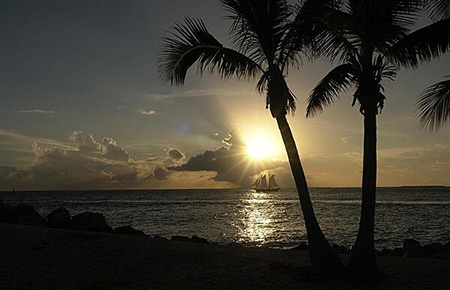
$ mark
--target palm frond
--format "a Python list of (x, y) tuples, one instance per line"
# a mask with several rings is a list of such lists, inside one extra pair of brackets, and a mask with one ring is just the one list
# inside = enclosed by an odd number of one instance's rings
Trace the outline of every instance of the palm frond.
[(338, 10), (340, 6), (340, 1), (330, 0), (306, 0), (292, 6), (293, 21), (288, 26), (288, 30), (285, 36), (282, 40), (282, 47), (280, 51), (279, 65), (284, 69), (285, 66), (296, 65), (298, 66), (301, 61), (303, 56), (307, 54), (315, 54), (316, 47), (313, 48), (316, 39), (322, 34), (327, 31), (337, 23), (335, 22), (330, 26), (329, 21)]
[(306, 116), (309, 117), (313, 116), (320, 112), (326, 107), (335, 101), (335, 99), (340, 99), (340, 95), (344, 92), (349, 89), (351, 85), (355, 83), (357, 77), (353, 71), (353, 66), (349, 64), (341, 64), (328, 73), (319, 83), (313, 90), (310, 95), (308, 99), (307, 113)]
[(349, 0), (349, 9), (356, 20), (358, 25), (354, 28), (358, 29), (362, 34), (366, 34), (368, 31), (375, 33), (383, 31), (386, 25), (397, 25), (402, 27), (409, 28), (413, 26), (421, 9), (421, 0)]
[(353, 31), (354, 20), (352, 15), (346, 12), (335, 10), (329, 10), (326, 18), (322, 20), (322, 23), (325, 27), (317, 38), (313, 45), (313, 49), (317, 56), (322, 56), (332, 59), (330, 60), (338, 59), (342, 62), (347, 61), (349, 57), (358, 57), (359, 53), (358, 48), (360, 41)]
[(450, 50), (450, 19), (446, 19), (437, 22), (411, 33), (395, 44), (386, 52), (386, 56), (399, 66), (416, 67), (422, 62), (429, 61), (438, 57), (442, 54)]
[(256, 87), (258, 92), (261, 94), (267, 89), (267, 85), (269, 81), (270, 77), (270, 72), (268, 69), (260, 78), (258, 82)]
[(230, 30), (233, 41), (237, 46), (239, 50), (249, 55), (260, 63), (266, 61), (272, 64), (277, 57), (281, 40), (286, 32), (286, 26), (289, 21), (290, 15), (290, 11), (289, 6), (286, 0), (221, 0), (224, 7), (230, 13), (229, 17), (233, 22)]
[(393, 19), (393, 24), (405, 27), (409, 29), (416, 23), (418, 17), (422, 7), (422, 0), (385, 0), (386, 2), (391, 3)]
[(353, 22), (351, 26), (351, 33), (357, 36), (355, 39), (359, 40), (361, 48), (367, 51), (377, 51), (383, 53), (391, 46), (409, 33), (418, 17), (421, 5), (421, 0), (352, 0), (349, 7)]
[(417, 109), (420, 121), (422, 127), (428, 127), (432, 131), (439, 129), (442, 125), (450, 119), (450, 75), (448, 75), (446, 80), (442, 81), (431, 86), (424, 91), (421, 96), (417, 104)]
[(387, 79), (391, 81), (394, 81), (397, 75), (397, 68), (388, 61), (383, 57), (379, 54), (378, 56), (374, 62), (373, 65), (375, 72), (375, 78), (377, 83), (381, 83), (384, 79)]
[(424, 6), (429, 15), (432, 20), (437, 21), (442, 20), (446, 18), (450, 18), (450, 0), (424, 0)]
[(260, 66), (250, 58), (234, 50), (224, 47), (214, 36), (210, 34), (203, 22), (199, 19), (185, 18), (184, 23), (177, 23), (171, 36), (163, 39), (163, 46), (158, 58), (159, 72), (162, 79), (176, 85), (183, 85), (187, 72), (195, 63), (198, 63), (197, 73), (202, 74), (206, 69), (212, 72), (217, 71), (222, 77), (227, 78), (234, 76), (238, 78), (249, 78), (254, 77), (262, 71)]

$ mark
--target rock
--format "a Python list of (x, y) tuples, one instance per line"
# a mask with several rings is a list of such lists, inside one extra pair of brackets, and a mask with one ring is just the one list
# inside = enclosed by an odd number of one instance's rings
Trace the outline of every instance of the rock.
[(0, 205), (0, 223), (16, 223), (15, 212), (15, 207), (11, 205), (1, 202)]
[(199, 236), (193, 235), (191, 238), (183, 236), (172, 236), (170, 240), (172, 241), (187, 242), (192, 243), (209, 244), (209, 243), (206, 239), (198, 237)]
[(425, 256), (428, 257), (434, 257), (437, 255), (445, 252), (445, 246), (441, 244), (437, 243), (433, 243), (422, 247), (422, 250)]
[(384, 248), (376, 254), (379, 254), (377, 255), (384, 256), (388, 256), (391, 251), (391, 249), (388, 249)]
[(183, 236), (172, 236), (170, 240), (172, 241), (185, 242), (192, 242), (190, 238)]
[(336, 252), (337, 253), (341, 253), (343, 254), (351, 252), (348, 250), (350, 249), (348, 249), (343, 246), (335, 244), (332, 244), (332, 246)]
[(413, 239), (408, 239), (404, 241), (403, 248), (403, 255), (406, 257), (423, 257), (424, 254), (421, 246), (419, 242)]
[(396, 248), (392, 249), (382, 249), (379, 253), (380, 256), (402, 256), (403, 254), (403, 249), (401, 248)]
[(307, 243), (303, 242), (302, 242), (296, 247), (292, 249), (297, 250), (309, 250), (309, 247)]
[(438, 253), (432, 256), (433, 259), (441, 259), (450, 260), (450, 252), (440, 252), (442, 253)]
[(76, 230), (87, 231), (112, 232), (114, 231), (106, 222), (104, 215), (100, 213), (85, 212), (74, 216), (72, 219), (72, 228)]
[(72, 228), (71, 222), (72, 223), (69, 211), (65, 208), (63, 207), (59, 207), (59, 208), (53, 211), (47, 216), (47, 220), (49, 227), (56, 228), (68, 229)]
[(47, 226), (46, 220), (30, 205), (26, 204), (18, 204), (15, 209), (14, 214), (16, 221), (17, 224), (27, 225), (34, 226)]
[(114, 230), (114, 233), (130, 235), (139, 236), (143, 236), (147, 237), (147, 236), (143, 231), (137, 230), (130, 226), (122, 226), (124, 227), (119, 227)]
[(195, 235), (194, 234), (191, 238), (191, 242), (196, 243), (205, 244), (209, 244), (208, 240), (204, 239), (206, 238), (201, 238)]

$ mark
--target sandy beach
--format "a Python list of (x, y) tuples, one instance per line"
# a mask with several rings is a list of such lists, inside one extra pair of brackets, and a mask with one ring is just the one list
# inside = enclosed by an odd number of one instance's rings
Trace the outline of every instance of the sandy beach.
[(295, 250), (277, 250), (261, 248), (246, 248), (235, 246), (223, 246), (171, 241), (162, 239), (93, 232), (86, 232), (17, 225), (0, 224), (0, 281), (1, 289), (397, 289), (444, 289), (450, 285), (450, 260), (420, 259), (393, 257), (379, 257), (379, 266), (382, 277), (378, 284), (363, 287), (341, 280), (334, 280), (326, 282), (317, 282), (310, 272), (307, 252)]

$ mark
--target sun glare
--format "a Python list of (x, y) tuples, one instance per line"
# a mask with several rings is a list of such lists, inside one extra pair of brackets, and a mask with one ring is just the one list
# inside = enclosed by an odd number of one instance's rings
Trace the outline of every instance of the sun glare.
[(272, 157), (275, 153), (275, 146), (271, 139), (263, 135), (256, 135), (251, 137), (250, 137), (246, 140), (247, 152), (249, 156), (253, 159), (257, 160), (266, 159)]

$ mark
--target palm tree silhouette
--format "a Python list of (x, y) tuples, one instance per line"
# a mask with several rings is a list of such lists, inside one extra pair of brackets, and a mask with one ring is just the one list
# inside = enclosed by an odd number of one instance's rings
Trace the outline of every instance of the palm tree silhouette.
[[(450, 75), (447, 75), (444, 80), (429, 87), (423, 92), (417, 104), (420, 122), (423, 127), (428, 127), (431, 131), (438, 130), (450, 117)], [(434, 21), (438, 21), (450, 17), (450, 1), (446, 0), (425, 0), (424, 7)]]
[(372, 280), (376, 278), (377, 270), (374, 242), (377, 168), (377, 115), (384, 109), (385, 99), (383, 84), (384, 80), (394, 80), (397, 70), (402, 67), (416, 67), (422, 62), (430, 60), (447, 51), (450, 44), (450, 22), (447, 18), (415, 31), (411, 32), (421, 10), (421, 0), (348, 0), (342, 8), (324, 20), (328, 23), (329, 29), (323, 34), (317, 46), (317, 52), (333, 59), (339, 58), (341, 64), (330, 71), (317, 85), (310, 94), (308, 101), (307, 116), (313, 116), (332, 103), (353, 86), (356, 87), (352, 107), (358, 102), (364, 121), (364, 131), (361, 215), (359, 229), (348, 266), (350, 272), (365, 280)]
[(260, 93), (266, 92), (266, 106), (276, 120), (285, 146), (297, 189), (306, 226), (312, 270), (321, 274), (333, 274), (342, 268), (342, 263), (324, 236), (314, 213), (305, 176), (294, 139), (286, 117), (288, 112), (294, 112), (296, 108), (295, 97), (286, 83), (285, 76), (289, 67), (298, 64), (298, 54), (302, 53), (308, 43), (318, 33), (320, 25), (314, 25), (316, 15), (322, 15), (332, 1), (318, 0), (306, 0), (302, 6), (293, 10), (286, 0), (220, 0), (232, 21), (230, 31), (235, 49), (225, 47), (209, 32), (203, 22), (198, 19), (187, 18), (181, 23), (176, 24), (174, 31), (170, 37), (165, 38), (159, 60), (159, 69), (161, 77), (173, 85), (180, 85), (184, 83), (187, 72), (194, 64), (198, 64), (197, 73), (210, 72), (217, 72), (224, 78), (252, 79), (259, 77), (257, 88)]

